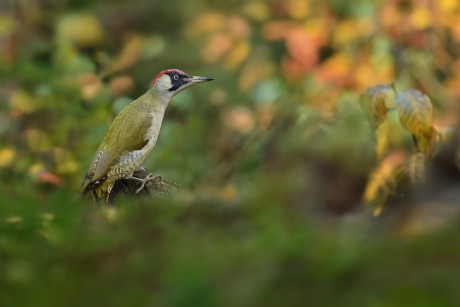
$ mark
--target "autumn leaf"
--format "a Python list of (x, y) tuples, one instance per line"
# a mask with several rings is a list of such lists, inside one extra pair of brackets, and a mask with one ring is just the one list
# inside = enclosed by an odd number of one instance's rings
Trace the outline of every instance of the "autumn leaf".
[(243, 18), (238, 16), (232, 16), (230, 17), (229, 17), (225, 25), (226, 30), (230, 33), (237, 39), (246, 39), (250, 36), (251, 32), (251, 28), (247, 21)]
[(243, 134), (250, 132), (254, 128), (255, 124), (255, 120), (254, 115), (248, 108), (242, 106), (238, 106), (233, 108), (222, 113), (222, 117), (224, 125), (228, 128)]
[(45, 183), (50, 184), (56, 186), (62, 186), (64, 183), (64, 179), (61, 177), (53, 173), (48, 171), (44, 171), (37, 176), (36, 181), (39, 183)]
[(225, 20), (225, 16), (220, 12), (215, 11), (211, 11), (197, 17), (186, 29), (186, 36), (192, 38), (196, 38), (202, 35), (207, 34), (221, 30), (224, 26)]
[(292, 24), (288, 22), (284, 21), (269, 21), (263, 25), (262, 32), (263, 37), (267, 40), (270, 41), (274, 41), (284, 39), (289, 31), (292, 29)]
[(58, 42), (70, 41), (81, 47), (88, 47), (96, 44), (103, 38), (103, 30), (96, 16), (90, 13), (72, 13), (64, 16), (60, 19), (57, 28), (57, 38)]
[(250, 46), (246, 40), (240, 40), (239, 42), (235, 43), (233, 47), (230, 52), (225, 59), (224, 63), (224, 67), (230, 70), (234, 69), (235, 68), (239, 65), (246, 59), (250, 52)]
[(437, 137), (438, 137), (438, 132), (432, 127), (428, 132), (420, 136), (414, 136), (414, 138), (416, 145), (418, 151), (422, 153), (425, 157), (426, 162), (428, 162), (432, 155), (435, 149)]
[(364, 192), (363, 197), (364, 202), (372, 207), (375, 215), (379, 215), (380, 214), (385, 203), (388, 198), (395, 190), (397, 186), (401, 168), (405, 160), (406, 154), (401, 151), (393, 151), (385, 157), (371, 174)]
[(30, 128), (25, 131), (25, 138), (28, 149), (32, 152), (39, 152), (44, 151), (50, 148), (51, 146), (51, 142), (50, 137), (45, 131), (34, 128)]
[(225, 203), (230, 203), (235, 201), (238, 197), (238, 191), (234, 184), (227, 184), (223, 186), (222, 186), (219, 191), (218, 194), (219, 194), (219, 198)]
[(257, 83), (264, 78), (266, 78), (272, 74), (275, 70), (273, 63), (265, 59), (260, 59), (260, 55), (259, 58), (250, 60), (248, 62), (241, 70), (238, 82), (239, 88), (245, 91), (252, 89)]
[(426, 171), (426, 167), (424, 154), (420, 152), (419, 152), (417, 153), (416, 153), (411, 156), (407, 165), (405, 168), (405, 171), (410, 180), (411, 184), (414, 185), (421, 182), (425, 179)]
[(304, 29), (300, 28), (296, 28), (289, 31), (286, 37), (286, 46), (289, 53), (293, 58), (307, 66), (311, 66), (317, 63), (318, 57), (318, 52), (320, 45), (318, 40)]
[(391, 110), (387, 112), (386, 120), (377, 128), (375, 132), (376, 142), (376, 150), (377, 159), (380, 160), (387, 155), (388, 152), (397, 149), (404, 150), (408, 149), (411, 145), (412, 139), (411, 135), (408, 131), (404, 129), (400, 123), (398, 114), (395, 110)]
[(218, 61), (232, 49), (233, 41), (231, 35), (226, 33), (219, 33), (214, 34), (210, 36), (207, 42), (204, 46), (202, 52), (202, 57), (206, 62), (211, 63)]
[(345, 52), (339, 52), (328, 58), (316, 71), (316, 77), (318, 82), (327, 84), (331, 83), (338, 86), (344, 86), (350, 84), (352, 76), (351, 68), (353, 65), (353, 60), (350, 55)]
[(255, 20), (260, 21), (266, 20), (269, 16), (269, 9), (267, 5), (267, 4), (260, 2), (250, 2), (244, 6), (243, 9), (243, 13), (244, 13), (250, 18)]
[(375, 25), (371, 20), (362, 18), (364, 19), (354, 19), (346, 20), (339, 22), (334, 30), (332, 40), (332, 44), (336, 47), (340, 47), (345, 46), (355, 40), (359, 38), (364, 38), (370, 36), (374, 30)]
[(286, 10), (290, 17), (294, 19), (302, 20), (306, 18), (310, 12), (310, 5), (309, 1), (299, 0), (289, 0), (285, 2), (286, 8)]
[(121, 75), (123, 76), (119, 76), (112, 79), (109, 86), (113, 96), (118, 96), (124, 93), (130, 89), (134, 84), (133, 78), (127, 75)]
[(37, 99), (27, 92), (23, 90), (19, 90), (14, 92), (13, 93), (10, 97), (9, 104), (11, 110), (19, 111), (22, 113), (32, 113), (36, 111), (40, 107), (39, 102)]
[(420, 31), (424, 30), (430, 26), (432, 24), (433, 20), (433, 14), (432, 16), (431, 10), (426, 7), (416, 7), (411, 14), (409, 18), (410, 21), (412, 25), (416, 30), (420, 30)]
[(84, 100), (90, 100), (94, 98), (100, 89), (102, 84), (100, 79), (97, 75), (90, 73), (86, 73), (79, 76), (78, 81), (81, 87), (81, 95)]
[(416, 135), (421, 135), (430, 131), (433, 123), (433, 108), (430, 100), (428, 96), (423, 94), (419, 91), (414, 89), (411, 89), (400, 92), (398, 92), (396, 98), (396, 105), (398, 109), (400, 121), (403, 127), (413, 134)]
[(123, 48), (111, 64), (102, 74), (104, 75), (109, 75), (125, 70), (135, 64), (139, 59), (144, 51), (147, 40), (144, 36), (140, 35), (134, 35), (128, 39)]
[(0, 149), (0, 168), (3, 167), (8, 167), (13, 161), (16, 155), (16, 151), (12, 148), (2, 148), (4, 149)]
[(413, 135), (415, 144), (418, 151), (423, 152), (427, 161), (433, 152), (436, 138), (436, 132), (433, 126), (433, 108), (430, 100), (428, 96), (423, 94), (419, 91), (414, 89), (410, 89), (397, 93), (396, 104), (398, 111), (401, 125)]
[(360, 96), (360, 104), (372, 128), (375, 129), (386, 119), (387, 112), (387, 108), (386, 101), (388, 93), (394, 89), (389, 85), (376, 85), (369, 88)]

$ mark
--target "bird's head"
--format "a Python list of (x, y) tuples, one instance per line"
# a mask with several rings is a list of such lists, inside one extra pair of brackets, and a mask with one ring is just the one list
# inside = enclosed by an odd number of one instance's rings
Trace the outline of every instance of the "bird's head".
[(190, 76), (184, 72), (180, 70), (176, 69), (168, 69), (161, 72), (155, 77), (150, 86), (150, 89), (165, 94), (169, 96), (173, 96), (186, 88), (191, 86), (197, 83), (214, 80), (214, 79), (209, 77), (195, 76)]

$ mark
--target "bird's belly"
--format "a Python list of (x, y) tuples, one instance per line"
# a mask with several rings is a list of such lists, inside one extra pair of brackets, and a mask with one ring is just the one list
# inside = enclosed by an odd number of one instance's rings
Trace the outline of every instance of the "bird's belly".
[(146, 146), (139, 150), (133, 151), (125, 154), (121, 156), (117, 164), (116, 164), (109, 170), (108, 177), (115, 180), (129, 176), (135, 171), (140, 168), (149, 154), (153, 148), (154, 144), (153, 142), (149, 141)]

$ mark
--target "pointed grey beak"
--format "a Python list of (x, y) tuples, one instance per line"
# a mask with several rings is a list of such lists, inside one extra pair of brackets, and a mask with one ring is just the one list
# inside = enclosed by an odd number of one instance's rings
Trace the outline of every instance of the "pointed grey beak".
[(197, 83), (209, 81), (213, 80), (215, 79), (210, 77), (196, 76), (192, 76), (188, 79), (192, 82), (190, 83)]

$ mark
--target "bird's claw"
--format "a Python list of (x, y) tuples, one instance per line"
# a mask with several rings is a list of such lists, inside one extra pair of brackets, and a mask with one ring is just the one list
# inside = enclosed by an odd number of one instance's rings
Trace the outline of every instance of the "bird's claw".
[(132, 177), (132, 179), (134, 179), (140, 182), (141, 182), (141, 186), (136, 190), (136, 194), (137, 194), (143, 190), (145, 186), (146, 183), (157, 177), (150, 173), (145, 177), (143, 178)]

